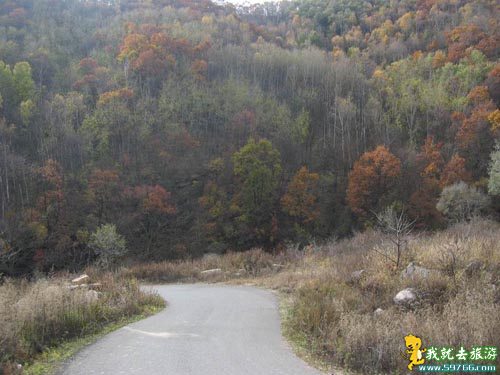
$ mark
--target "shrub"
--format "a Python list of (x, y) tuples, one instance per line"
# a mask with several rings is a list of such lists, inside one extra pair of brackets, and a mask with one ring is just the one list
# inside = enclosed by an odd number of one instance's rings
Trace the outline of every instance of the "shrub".
[(412, 232), (415, 221), (409, 220), (405, 215), (403, 210), (398, 211), (394, 206), (388, 206), (380, 213), (375, 215), (382, 232), (386, 234), (395, 247), (395, 257), (387, 257), (390, 259), (396, 264), (396, 268), (400, 266), (401, 257), (401, 253), (405, 248), (408, 241), (408, 237)]
[(473, 217), (478, 216), (489, 206), (489, 198), (475, 187), (469, 186), (463, 182), (460, 182), (443, 189), (439, 200), (436, 207), (442, 213), (452, 222), (457, 222), (469, 220)]
[(104, 224), (91, 234), (88, 246), (99, 256), (97, 263), (102, 267), (107, 268), (114, 264), (115, 262), (127, 252), (125, 239), (117, 232), (115, 224)]

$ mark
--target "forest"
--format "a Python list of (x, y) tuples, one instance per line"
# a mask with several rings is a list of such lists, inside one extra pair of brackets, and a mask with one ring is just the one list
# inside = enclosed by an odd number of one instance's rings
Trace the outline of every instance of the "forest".
[(482, 214), (498, 219), (500, 212), (500, 5), (494, 0), (296, 0), (241, 7), (217, 4), (207, 0), (1, 0), (0, 5), (0, 275), (15, 276), (66, 269), (77, 270), (96, 262), (109, 266), (118, 259), (130, 261), (179, 260), (258, 247), (277, 253), (289, 243), (307, 244), (328, 239), (345, 237), (376, 224), (377, 214), (388, 208), (404, 213), (418, 230), (438, 230), (450, 223)]

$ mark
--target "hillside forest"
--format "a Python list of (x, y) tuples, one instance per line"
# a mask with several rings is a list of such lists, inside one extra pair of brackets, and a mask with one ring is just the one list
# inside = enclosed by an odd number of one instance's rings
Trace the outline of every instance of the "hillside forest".
[(210, 253), (246, 250), (257, 246), (277, 253), (291, 242), (303, 244), (346, 236), (377, 224), (376, 215), (388, 207), (404, 214), (417, 230), (435, 230), (477, 214), (498, 218), (500, 189), (500, 28), (499, 5), (495, 0), (297, 0), (242, 7), (217, 4), (207, 0), (1, 0), (0, 5), (0, 274), (12, 276), (63, 269), (75, 270), (95, 262), (125, 257), (129, 261), (192, 259)]

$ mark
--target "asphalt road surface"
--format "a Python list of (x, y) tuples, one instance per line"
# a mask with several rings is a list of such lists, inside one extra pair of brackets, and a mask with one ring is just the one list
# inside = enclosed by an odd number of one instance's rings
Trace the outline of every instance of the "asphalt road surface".
[(61, 374), (68, 375), (116, 374), (167, 375), (320, 375), (320, 372), (312, 368), (295, 356), (281, 335), (277, 298), (270, 292), (250, 287), (194, 284), (196, 285), (170, 285), (153, 287), (168, 301), (168, 307), (161, 313), (122, 328), (108, 335), (81, 351), (63, 367)]

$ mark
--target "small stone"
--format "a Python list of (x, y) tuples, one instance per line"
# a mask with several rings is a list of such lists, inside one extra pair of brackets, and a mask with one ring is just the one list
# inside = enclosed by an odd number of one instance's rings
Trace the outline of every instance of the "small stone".
[(374, 315), (377, 316), (379, 316), (384, 313), (384, 310), (382, 308), (378, 308), (374, 311)]

